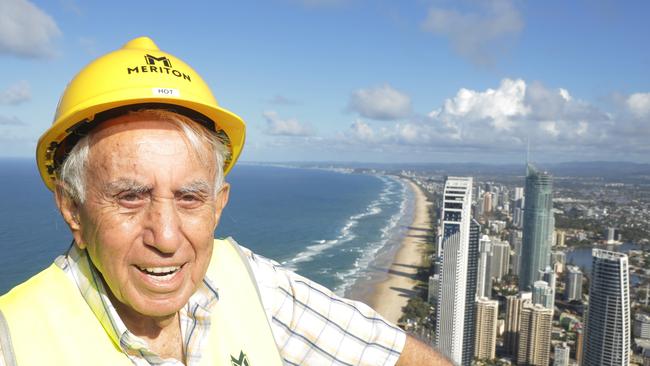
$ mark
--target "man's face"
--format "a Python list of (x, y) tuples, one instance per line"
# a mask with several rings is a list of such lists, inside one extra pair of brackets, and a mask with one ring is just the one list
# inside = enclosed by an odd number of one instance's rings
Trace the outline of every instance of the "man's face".
[(106, 122), (93, 137), (89, 152), (86, 180), (86, 199), (79, 209), (79, 230), (74, 234), (78, 245), (86, 249), (116, 299), (137, 313), (153, 317), (170, 316), (184, 306), (204, 277), (211, 257), (214, 231), (228, 196), (227, 185), (215, 195), (214, 179), (215, 173), (213, 155), (209, 166), (197, 158), (178, 129), (169, 123), (128, 116)]

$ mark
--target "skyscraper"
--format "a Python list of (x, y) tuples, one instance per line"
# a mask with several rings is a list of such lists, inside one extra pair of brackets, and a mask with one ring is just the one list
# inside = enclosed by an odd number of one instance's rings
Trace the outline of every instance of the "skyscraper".
[(511, 270), (512, 274), (519, 276), (519, 273), (521, 265), (522, 241), (522, 230), (512, 230), (510, 237), (510, 244), (513, 251), (511, 258)]
[(495, 359), (497, 332), (498, 310), (498, 301), (488, 299), (484, 297), (478, 299), (476, 303), (476, 317), (475, 338), (474, 357), (481, 359)]
[(543, 271), (550, 263), (550, 251), (554, 227), (554, 221), (552, 211), (552, 177), (547, 173), (538, 171), (530, 163), (527, 167), (527, 173), (525, 185), (525, 204), (523, 229), (522, 252), (527, 254), (521, 257), (521, 267), (519, 273), (519, 285), (521, 290), (528, 290), (532, 288), (534, 282), (539, 279), (539, 271)]
[(542, 280), (548, 284), (549, 289), (549, 293), (546, 299), (545, 306), (550, 309), (554, 310), (555, 297), (556, 281), (556, 274), (552, 268), (549, 265), (541, 274)]
[(554, 294), (548, 283), (540, 280), (541, 281), (536, 281), (533, 285), (533, 304), (538, 304), (543, 306), (548, 309), (553, 309), (553, 298), (552, 298)]
[(479, 253), (479, 240), (481, 228), (480, 224), (473, 218), (470, 223), (470, 231), (468, 247), (467, 273), (466, 280), (465, 309), (465, 315), (463, 337), (462, 365), (470, 365), (474, 354), (475, 313), (476, 296), (477, 288), (477, 276)]
[(583, 275), (579, 267), (575, 266), (567, 266), (567, 272), (565, 288), (565, 300), (569, 301), (576, 300), (581, 301), (582, 297), (582, 279)]
[(552, 315), (553, 311), (544, 307), (544, 306), (526, 301), (523, 305), (520, 313), (519, 336), (519, 344), (517, 356), (517, 364), (520, 365), (540, 366), (549, 364), (551, 342), (552, 322)]
[(491, 296), (490, 263), (491, 243), (489, 236), (483, 235), (479, 242), (479, 253), (477, 287), (477, 298), (485, 297), (490, 298)]
[(493, 279), (497, 280), (501, 280), (503, 276), (507, 274), (509, 269), (510, 255), (510, 245), (506, 242), (502, 242), (497, 240), (492, 243), (491, 254), (490, 275)]
[[(473, 303), (475, 299), (476, 287), (476, 267), (474, 267), (474, 284), (468, 283), (468, 269), (470, 254), (470, 237), (476, 237), (474, 260), (478, 259), (478, 230), (470, 216), (471, 204), (472, 177), (448, 177), (445, 184), (444, 191), (439, 247), (440, 274), (436, 329), (436, 344), (441, 352), (456, 363), (465, 365), (465, 359), (471, 360), (473, 352), (465, 356), (467, 350), (474, 347), (464, 343), (473, 336), (473, 331), (468, 337), (466, 333), (467, 323), (466, 310), (470, 310), (467, 305), (469, 292)], [(470, 320), (473, 315), (473, 310), (470, 316)]]
[(554, 355), (554, 361), (553, 366), (568, 366), (570, 357), (570, 347), (564, 342), (555, 346)]
[(529, 292), (525, 292), (517, 295), (511, 295), (506, 297), (506, 314), (505, 323), (504, 344), (507, 354), (512, 356), (516, 356), (518, 351), (519, 337), (519, 324), (521, 311), (524, 302), (531, 301), (533, 295)]
[(629, 265), (627, 255), (621, 253), (597, 249), (592, 249), (592, 266), (589, 293), (589, 299), (583, 357), (583, 366), (602, 365), (629, 365), (630, 333)]

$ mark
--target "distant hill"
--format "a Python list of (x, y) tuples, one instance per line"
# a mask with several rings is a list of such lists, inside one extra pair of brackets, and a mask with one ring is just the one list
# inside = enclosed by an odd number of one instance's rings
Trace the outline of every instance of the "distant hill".
[[(323, 168), (330, 167), (360, 169), (372, 169), (397, 171), (402, 170), (410, 170), (445, 175), (497, 176), (503, 175), (508, 176), (525, 176), (525, 164), (495, 164), (473, 163), (421, 163), (417, 164), (401, 163), (385, 163), (339, 162), (288, 162), (284, 165), (304, 167), (318, 167)], [(573, 162), (534, 164), (539, 168), (547, 171), (557, 177), (600, 177), (609, 180), (624, 179), (633, 179), (650, 180), (650, 164), (646, 164), (627, 162), (594, 161), (590, 162)]]

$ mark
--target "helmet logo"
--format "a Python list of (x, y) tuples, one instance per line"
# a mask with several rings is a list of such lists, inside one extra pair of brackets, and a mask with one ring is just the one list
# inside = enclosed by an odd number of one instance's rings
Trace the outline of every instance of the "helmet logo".
[(160, 74), (171, 75), (191, 82), (191, 78), (189, 74), (172, 68), (171, 60), (165, 56), (157, 57), (149, 54), (145, 54), (144, 57), (146, 65), (142, 65), (133, 67), (127, 67), (127, 74), (159, 73)]
[(171, 62), (168, 58), (164, 56), (161, 57), (157, 57), (147, 54), (144, 56), (147, 64), (150, 65), (155, 65), (157, 60), (158, 61), (162, 62), (164, 66), (170, 68), (172, 67)]

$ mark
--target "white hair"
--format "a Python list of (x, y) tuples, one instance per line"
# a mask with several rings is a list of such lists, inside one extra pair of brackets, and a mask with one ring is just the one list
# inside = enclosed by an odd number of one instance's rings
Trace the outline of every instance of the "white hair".
[[(218, 134), (204, 127), (185, 116), (163, 109), (145, 109), (127, 113), (131, 116), (152, 118), (159, 121), (169, 122), (179, 129), (194, 154), (204, 165), (208, 166), (212, 157), (216, 164), (214, 186), (214, 195), (224, 185), (224, 164), (231, 153)], [(74, 201), (82, 205), (85, 200), (85, 179), (91, 140), (93, 136), (93, 131), (79, 140), (58, 170), (58, 179), (57, 189), (61, 189)]]

